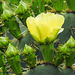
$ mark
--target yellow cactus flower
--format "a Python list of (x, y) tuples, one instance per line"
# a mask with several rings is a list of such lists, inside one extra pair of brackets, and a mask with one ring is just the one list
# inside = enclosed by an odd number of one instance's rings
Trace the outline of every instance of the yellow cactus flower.
[(47, 12), (49, 13), (42, 13), (40, 14), (36, 17), (31, 17), (31, 16), (27, 18), (26, 22), (27, 24), (28, 30), (29, 28), (30, 33), (35, 40), (39, 43), (44, 43), (53, 42), (56, 38), (64, 22), (64, 17), (62, 15), (51, 13)]

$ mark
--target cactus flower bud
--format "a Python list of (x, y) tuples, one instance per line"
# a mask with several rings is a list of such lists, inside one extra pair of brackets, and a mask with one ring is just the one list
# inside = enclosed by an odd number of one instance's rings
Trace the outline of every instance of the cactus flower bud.
[(74, 47), (75, 49), (75, 41), (73, 37), (71, 36), (67, 42), (66, 45), (71, 48)]
[(25, 12), (27, 9), (27, 4), (22, 1), (20, 1), (20, 3), (17, 8), (16, 10), (16, 14), (18, 14), (25, 13)]
[(8, 37), (0, 37), (0, 48), (3, 48), (7, 46), (9, 42), (9, 41)]
[(2, 17), (3, 20), (9, 20), (7, 19), (13, 16), (13, 15), (12, 11), (6, 10), (6, 8), (3, 12)]
[(10, 57), (14, 56), (18, 54), (18, 50), (12, 45), (9, 43), (8, 48), (6, 52), (6, 56), (9, 57)]
[(66, 54), (70, 51), (66, 45), (66, 44), (63, 45), (58, 47), (58, 49), (61, 53), (65, 53)]
[(24, 49), (23, 54), (28, 54), (33, 52), (34, 51), (32, 47), (31, 47), (26, 44), (25, 45)]
[(5, 2), (4, 0), (2, 3), (2, 7), (4, 11), (6, 9), (9, 10), (9, 8)]
[(1, 66), (0, 69), (0, 75), (3, 75), (3, 71)]

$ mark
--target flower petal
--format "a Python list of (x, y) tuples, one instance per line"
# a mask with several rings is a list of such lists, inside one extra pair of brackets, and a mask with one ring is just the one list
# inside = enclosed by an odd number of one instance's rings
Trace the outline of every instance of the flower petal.
[(44, 40), (45, 40), (46, 37), (48, 34), (49, 29), (48, 31), (49, 28), (46, 17), (46, 14), (43, 13), (39, 15), (34, 19), (36, 20), (36, 24), (38, 28), (39, 34), (40, 32), (41, 40), (45, 39)]
[(30, 18), (26, 18), (28, 19), (26, 20), (28, 28), (31, 34), (34, 34), (39, 40), (40, 38), (39, 32), (37, 26), (35, 22), (35, 18), (33, 17), (28, 17)]
[(55, 28), (57, 29), (53, 29), (53, 30), (48, 37), (49, 42), (53, 42), (56, 38), (60, 29), (61, 28)]

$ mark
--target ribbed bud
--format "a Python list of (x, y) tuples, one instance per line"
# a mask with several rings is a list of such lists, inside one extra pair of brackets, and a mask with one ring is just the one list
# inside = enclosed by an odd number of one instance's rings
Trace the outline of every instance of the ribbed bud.
[(9, 43), (8, 48), (5, 54), (6, 54), (7, 57), (11, 57), (17, 55), (18, 54), (18, 50), (14, 47), (16, 46), (14, 46)]

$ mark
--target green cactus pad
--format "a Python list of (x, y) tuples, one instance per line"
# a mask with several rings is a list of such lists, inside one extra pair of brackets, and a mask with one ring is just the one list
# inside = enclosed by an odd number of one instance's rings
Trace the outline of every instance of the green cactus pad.
[(17, 74), (15, 75), (20, 75), (22, 72), (20, 60), (20, 56), (18, 55), (14, 55), (16, 56), (9, 57), (11, 58), (7, 57), (7, 61), (11, 68), (14, 72), (15, 73)]
[(9, 41), (8, 37), (0, 37), (0, 48), (4, 48), (8, 45)]
[(32, 52), (32, 53), (25, 55), (23, 56), (25, 56), (25, 60), (29, 67), (31, 68), (35, 67), (36, 61), (36, 59), (35, 55), (36, 57), (35, 52)]
[(5, 27), (8, 28), (9, 31), (15, 38), (20, 39), (22, 36), (21, 31), (19, 25), (19, 24), (16, 20), (15, 16), (12, 17), (8, 19), (9, 20), (4, 21)]
[(0, 67), (3, 67), (5, 63), (4, 58), (4, 57), (1, 51), (0, 52)]
[(69, 8), (75, 12), (75, 0), (66, 0), (69, 7)]
[[(69, 55), (71, 56), (68, 56), (64, 59), (66, 59), (66, 65), (67, 67), (71, 67), (73, 65), (75, 58), (75, 52), (73, 52)], [(75, 50), (75, 49), (74, 48), (74, 50)]]
[(2, 2), (0, 2), (0, 17), (3, 11), (2, 6)]
[(27, 64), (28, 64), (30, 68), (34, 67), (36, 62), (36, 56), (35, 58), (36, 54), (35, 56), (35, 50), (31, 47), (26, 44), (25, 43), (25, 45), (23, 53), (24, 57), (25, 55), (25, 60)]
[(0, 50), (0, 67), (2, 67), (3, 74), (5, 75), (6, 73), (7, 68), (6, 68), (4, 56)]
[(45, 1), (43, 0), (37, 0), (37, 2), (40, 12), (41, 13), (45, 11)]
[(55, 66), (58, 66), (63, 63), (64, 59), (63, 55), (60, 53), (60, 52), (56, 51), (53, 63)]
[(54, 8), (56, 11), (61, 11), (63, 7), (63, 1), (65, 0), (51, 0)]
[(6, 29), (6, 27), (4, 26), (0, 26), (0, 36), (1, 36), (5, 33)]
[(49, 44), (45, 45), (40, 45), (40, 49), (42, 53), (44, 60), (45, 61), (48, 63), (52, 62), (53, 61), (54, 49), (54, 45), (55, 44), (51, 43), (48, 45)]
[(18, 54), (18, 50), (14, 47), (16, 46), (14, 46), (9, 43), (7, 51), (5, 53), (7, 57), (9, 57), (16, 56)]
[(39, 12), (40, 14), (39, 9), (37, 5), (37, 1), (35, 0), (31, 0), (31, 8), (35, 14), (35, 16), (39, 14)]

